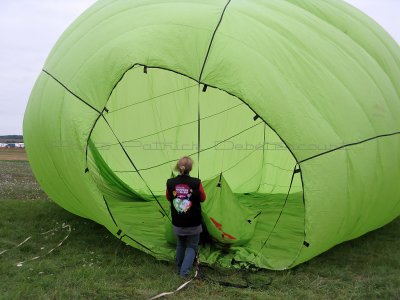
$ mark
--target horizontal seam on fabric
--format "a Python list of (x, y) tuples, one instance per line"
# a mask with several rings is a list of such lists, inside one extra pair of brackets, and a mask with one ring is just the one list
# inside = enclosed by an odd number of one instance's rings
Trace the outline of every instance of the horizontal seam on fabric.
[[(202, 149), (199, 151), (194, 152), (187, 156), (192, 156), (198, 154), (198, 152), (203, 152), (211, 149), (216, 147), (224, 142), (241, 134), (252, 129), (261, 124), (263, 124), (263, 122), (260, 122), (256, 124), (249, 127), (230, 137), (219, 142), (214, 145), (207, 148)], [(137, 173), (141, 171), (145, 171), (159, 167), (167, 164), (173, 162), (177, 161), (180, 158), (175, 158), (177, 159), (170, 160), (153, 166), (139, 169), (136, 171), (132, 171), (128, 173)]]
[[(136, 63), (131, 66), (131, 67), (127, 69), (123, 75), (121, 76), (121, 80), (127, 72), (133, 68), (135, 66), (139, 66), (146, 67), (149, 69), (159, 69), (171, 72), (183, 76), (201, 84), (207, 84), (203, 82), (198, 82), (197, 80), (190, 76), (180, 72), (169, 69), (165, 67), (150, 66), (140, 63)], [(234, 94), (216, 86), (209, 84), (206, 85), (209, 87), (214, 88), (224, 92), (238, 99), (244, 104), (252, 111), (256, 114), (258, 115), (258, 113), (245, 101), (240, 97)], [(287, 148), (295, 160), (297, 162), (299, 161), (298, 160), (289, 146), (273, 127), (260, 116), (261, 120), (274, 132)], [(115, 86), (116, 86), (120, 83), (118, 82), (117, 82)]]
[[(156, 135), (173, 129), (188, 125), (193, 124), (197, 122), (197, 120), (193, 120), (193, 121), (186, 122), (182, 124), (170, 127), (167, 128), (160, 131), (151, 133), (140, 137), (128, 140), (121, 141), (122, 144), (137, 141), (141, 139)], [(214, 114), (208, 115), (200, 119), (201, 120), (205, 120), (224, 113), (228, 111), (243, 105), (245, 104), (242, 101), (241, 103), (219, 112)], [(119, 144), (117, 143), (113, 143), (111, 144), (101, 145), (96, 148), (101, 149), (106, 147), (115, 146)]]
[(349, 143), (347, 144), (328, 151), (326, 151), (299, 161), (299, 164), (306, 162), (313, 159), (317, 158), (344, 148), (361, 144), (371, 141), (381, 138), (394, 136), (399, 135), (400, 135), (400, 131), (392, 133), (379, 135), (374, 137), (370, 138), (357, 142)]
[(176, 93), (190, 89), (198, 86), (197, 84), (186, 87), (180, 88), (180, 89), (164, 93), (164, 94), (157, 95), (153, 97), (137, 102), (109, 111), (108, 114), (109, 115), (111, 114), (122, 110), (128, 108), (138, 105), (154, 100), (158, 99), (162, 97)]

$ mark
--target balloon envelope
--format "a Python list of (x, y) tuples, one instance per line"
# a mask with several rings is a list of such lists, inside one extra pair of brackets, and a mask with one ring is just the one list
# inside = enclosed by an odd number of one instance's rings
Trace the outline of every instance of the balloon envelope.
[(182, 155), (191, 155), (195, 162), (192, 174), (201, 178), (209, 196), (203, 206), (205, 223), (212, 241), (201, 247), (200, 256), (202, 262), (230, 267), (255, 265), (262, 268), (283, 269), (295, 266), (346, 240), (352, 239), (388, 223), (400, 215), (400, 49), (390, 36), (371, 19), (342, 1), (320, 0), (257, 1), (253, 0), (124, 1), (104, 0), (93, 5), (66, 30), (50, 54), (32, 92), (24, 119), (24, 138), (29, 159), (36, 178), (52, 199), (69, 211), (102, 224), (123, 241), (160, 259), (173, 260), (175, 251), (168, 241), (169, 204), (165, 198), (165, 182), (173, 173), (174, 164)]

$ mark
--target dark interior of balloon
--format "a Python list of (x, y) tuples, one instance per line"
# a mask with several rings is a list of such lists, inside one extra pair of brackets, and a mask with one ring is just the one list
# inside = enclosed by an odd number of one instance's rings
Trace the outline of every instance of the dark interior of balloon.
[(214, 242), (202, 246), (203, 255), (217, 251), (223, 252), (226, 260), (233, 258), (238, 251), (247, 251), (247, 256), (262, 254), (272, 265), (274, 260), (283, 266), (287, 266), (296, 259), (304, 239), (304, 208), (301, 176), (292, 176), (297, 162), (280, 138), (255, 112), (258, 108), (246, 106), (246, 99), (240, 99), (218, 88), (201, 86), (194, 80), (168, 70), (136, 66), (127, 72), (115, 87), (104, 111), (104, 118), (99, 118), (93, 129), (89, 145), (89, 168), (106, 201), (119, 228), (148, 248), (170, 250), (175, 248), (165, 239), (165, 224), (168, 220), (169, 204), (165, 197), (166, 180), (174, 174), (174, 166), (180, 157), (189, 155), (195, 160), (191, 175), (195, 177), (199, 174), (209, 199), (203, 204), (203, 217)]

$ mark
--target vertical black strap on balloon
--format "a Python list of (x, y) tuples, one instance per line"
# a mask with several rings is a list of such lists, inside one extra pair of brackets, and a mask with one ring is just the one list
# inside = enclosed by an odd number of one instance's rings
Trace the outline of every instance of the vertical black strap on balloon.
[(292, 186), (294, 179), (295, 174), (300, 173), (301, 171), (301, 169), (296, 167), (299, 166), (296, 164), (292, 173), (291, 179), (290, 182), (289, 189), (286, 196), (285, 200), (282, 207), (277, 219), (274, 225), (267, 238), (263, 244), (258, 254), (255, 256), (253, 260), (258, 256), (261, 251), (265, 246), (269, 240), (277, 225), (278, 224), (281, 217), (286, 206), (289, 196)]
[(257, 191), (259, 191), (261, 187), (261, 183), (263, 180), (263, 172), (265, 161), (265, 154), (266, 136), (266, 129), (267, 125), (264, 121), (263, 138), (262, 156), (261, 174), (260, 183), (258, 187)]
[(229, 0), (224, 7), (219, 20), (215, 29), (212, 35), (206, 54), (202, 67), (199, 77), (198, 81), (200, 84), (202, 77), (202, 75), (204, 71), (205, 66), (209, 56), (214, 39), (217, 31), (221, 23), (226, 10), (231, 1), (232, 0)]
[[(199, 84), (199, 89), (202, 77), (211, 49), (216, 33), (221, 23), (226, 10), (231, 0), (228, 0), (224, 7), (219, 20), (214, 30), (208, 47), (200, 73), (198, 80), (197, 80)], [(198, 101), (198, 152), (198, 179), (200, 176), (200, 167), (199, 163), (200, 157), (200, 101)], [(203, 92), (207, 91), (207, 86), (206, 83), (203, 87)]]
[(198, 138), (197, 143), (197, 164), (198, 172), (197, 177), (200, 178), (200, 157), (201, 145), (200, 147), (201, 139), (201, 121), (200, 104), (200, 93), (198, 93), (198, 130), (197, 134)]
[(122, 232), (122, 231), (119, 227), (111, 211), (107, 201), (104, 195), (103, 194), (103, 199), (104, 201), (110, 216), (113, 222), (118, 229), (117, 235), (120, 236)]
[(222, 180), (222, 172), (220, 173), (219, 182), (217, 183), (217, 187), (221, 187), (222, 183), (221, 184)]

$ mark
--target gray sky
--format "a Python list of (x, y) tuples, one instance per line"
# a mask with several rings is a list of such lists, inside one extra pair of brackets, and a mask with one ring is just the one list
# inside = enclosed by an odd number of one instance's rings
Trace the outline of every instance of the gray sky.
[[(13, 0), (13, 1), (0, 1), (0, 87), (1, 91), (0, 98), (0, 135), (17, 134), (22, 134), (22, 122), (25, 109), (31, 90), (47, 56), (58, 38), (70, 23), (95, 1), (91, 0)], [(346, 1), (359, 8), (377, 21), (382, 26), (400, 43), (400, 0), (348, 0)]]

